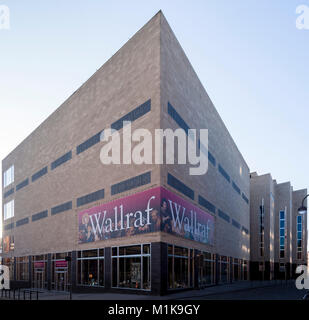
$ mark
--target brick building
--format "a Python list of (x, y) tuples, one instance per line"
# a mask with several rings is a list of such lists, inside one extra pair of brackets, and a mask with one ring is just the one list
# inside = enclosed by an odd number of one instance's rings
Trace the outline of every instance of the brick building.
[[(163, 15), (160, 11), (83, 85), (12, 152), (3, 161), (3, 262), (10, 267), (13, 284), (66, 291), (70, 284), (75, 291), (112, 291), (127, 290), (155, 294), (165, 294), (173, 290), (202, 287), (215, 284), (248, 279), (250, 254), (250, 176), (248, 167)], [(189, 176), (189, 165), (144, 164), (140, 165), (103, 165), (100, 160), (100, 152), (103, 144), (100, 138), (107, 127), (123, 133), (123, 120), (132, 121), (132, 130), (145, 127), (153, 134), (155, 129), (181, 128), (188, 132), (189, 128), (209, 130), (209, 145), (207, 150), (200, 144), (200, 151), (206, 153), (209, 160), (209, 170), (205, 176)], [(177, 225), (174, 217), (183, 208), (183, 224)]]

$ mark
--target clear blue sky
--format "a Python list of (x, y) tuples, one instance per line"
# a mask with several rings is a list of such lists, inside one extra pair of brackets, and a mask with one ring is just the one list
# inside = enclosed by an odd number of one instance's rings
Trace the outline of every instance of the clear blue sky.
[(309, 30), (297, 30), (296, 25), (296, 7), (301, 4), (309, 5), (309, 0), (250, 0), (188, 0), (148, 1), (134, 0), (110, 1), (98, 0), (80, 1), (72, 0), (34, 1), (0, 0), (0, 4), (7, 4), (11, 11), (11, 30), (0, 30), (0, 158), (3, 158), (83, 83), (158, 11), (162, 9), (206, 89), (252, 171), (263, 173), (271, 172), (278, 182), (290, 180), (296, 189), (309, 187), (308, 161), (309, 111)]

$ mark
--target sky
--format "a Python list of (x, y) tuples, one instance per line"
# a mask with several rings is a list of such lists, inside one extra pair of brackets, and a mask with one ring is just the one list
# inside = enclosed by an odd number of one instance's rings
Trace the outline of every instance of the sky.
[(296, 8), (300, 5), (309, 5), (309, 0), (191, 0), (146, 1), (136, 0), (111, 1), (99, 0), (80, 1), (0, 0), (0, 5), (7, 5), (10, 10), (10, 30), (0, 30), (0, 160), (10, 152), (77, 89), (152, 17), (161, 9), (171, 26), (205, 88), (252, 171), (256, 171), (261, 174), (270, 172), (277, 182), (291, 181), (295, 189), (309, 188), (309, 174), (307, 169), (309, 154), (307, 141), (309, 134), (308, 118), (309, 114), (309, 30), (296, 29)]

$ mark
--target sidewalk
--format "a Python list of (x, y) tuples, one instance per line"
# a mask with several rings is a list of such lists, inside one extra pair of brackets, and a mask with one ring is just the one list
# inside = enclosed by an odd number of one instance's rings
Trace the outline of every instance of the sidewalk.
[[(90, 293), (73, 293), (72, 298), (74, 300), (119, 300), (117, 301), (124, 300), (185, 300), (189, 298), (194, 298), (198, 299), (201, 297), (222, 294), (230, 292), (236, 292), (249, 290), (253, 289), (266, 287), (277, 286), (290, 287), (295, 285), (295, 280), (285, 281), (278, 281), (242, 281), (230, 284), (224, 285), (220, 285), (206, 288), (199, 290), (182, 291), (164, 296), (154, 296), (144, 295), (113, 293), (98, 293), (94, 294)], [(69, 293), (57, 292), (50, 291), (46, 291), (39, 295), (39, 300), (69, 300), (70, 298)]]

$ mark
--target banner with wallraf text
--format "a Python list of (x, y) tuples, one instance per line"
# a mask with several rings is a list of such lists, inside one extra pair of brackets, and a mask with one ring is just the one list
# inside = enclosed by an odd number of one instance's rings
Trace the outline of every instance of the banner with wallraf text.
[(79, 234), (79, 243), (86, 243), (99, 241), (116, 238), (161, 231), (167, 233), (172, 234), (206, 244), (213, 245), (214, 241), (214, 217), (196, 206), (162, 187), (158, 187), (85, 210), (78, 214)]

